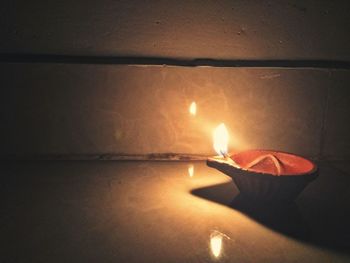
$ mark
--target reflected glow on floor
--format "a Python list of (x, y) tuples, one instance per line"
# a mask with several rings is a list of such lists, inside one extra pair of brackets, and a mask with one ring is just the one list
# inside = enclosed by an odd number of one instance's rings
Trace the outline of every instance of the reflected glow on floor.
[(222, 253), (223, 249), (223, 242), (224, 238), (229, 239), (231, 238), (229, 237), (223, 233), (220, 232), (216, 230), (214, 230), (210, 235), (210, 249), (212, 254), (215, 258), (219, 258)]
[(220, 256), (222, 249), (222, 245), (223, 235), (220, 233), (216, 231), (215, 231), (211, 234), (210, 239), (210, 247), (211, 251), (214, 256), (214, 257), (218, 258)]
[[(3, 246), (1, 257), (7, 262), (18, 256), (18, 262), (25, 262), (28, 250), (34, 262), (52, 262), (52, 255), (60, 255), (56, 262), (66, 262), (77, 256), (76, 249), (84, 250), (84, 259), (79, 261), (88, 262), (100, 257), (107, 258), (103, 261), (136, 263), (143, 262), (262, 262), (349, 262), (349, 256), (293, 238), (271, 228), (241, 211), (228, 206), (239, 193), (231, 178), (206, 166), (205, 162), (35, 162), (20, 162), (14, 166), (11, 162), (5, 168), (8, 173), (2, 195), (5, 206), (1, 208), (7, 217), (0, 217), (5, 226), (1, 228)], [(309, 193), (309, 198), (302, 208), (310, 223), (316, 222), (319, 208), (325, 203), (316, 203), (323, 200), (320, 190)], [(325, 185), (335, 178), (342, 180), (346, 177), (329, 167), (329, 178), (324, 181)], [(8, 241), (16, 237), (18, 232), (26, 237), (16, 244), (17, 255)], [(189, 177), (189, 168), (193, 164), (193, 177)], [(311, 228), (320, 235), (323, 229)], [(307, 214), (307, 208), (316, 212)], [(349, 182), (340, 180), (339, 184)], [(318, 181), (322, 183), (322, 175)]]

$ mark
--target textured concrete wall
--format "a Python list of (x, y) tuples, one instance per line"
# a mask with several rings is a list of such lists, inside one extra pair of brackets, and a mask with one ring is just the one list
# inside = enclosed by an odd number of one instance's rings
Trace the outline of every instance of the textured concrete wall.
[(74, 1), (65, 0), (57, 1), (38, 0), (34, 2), (17, 0), (4, 0), (0, 10), (1, 34), (0, 48), (1, 52), (16, 52), (70, 54), (120, 55), (219, 58), (297, 59), (303, 58), (330, 59), (349, 59), (350, 25), (348, 19), (350, 4), (347, 0), (326, 1), (322, 0), (263, 0), (239, 1), (223, 0), (219, 1), (207, 0), (175, 1), (157, 0), (158, 1), (130, 0), (115, 1), (111, 0), (89, 1), (78, 0)]
[(324, 149), (323, 151), (326, 158), (333, 159), (345, 159), (350, 160), (350, 83), (349, 79), (350, 75), (350, 71), (339, 72), (339, 78), (335, 80), (330, 88), (329, 100), (327, 104), (327, 112), (325, 118), (325, 125), (324, 136), (325, 140), (323, 145)]
[[(47, 153), (66, 154), (117, 153), (141, 154), (163, 152), (210, 154), (212, 150), (212, 132), (215, 126), (222, 122), (226, 123), (232, 137), (232, 148), (270, 148), (290, 151), (309, 156), (329, 155), (340, 157), (346, 152), (345, 138), (337, 138), (338, 134), (345, 135), (346, 128), (340, 120), (348, 117), (345, 112), (337, 112), (339, 96), (345, 105), (340, 110), (347, 109), (346, 99), (340, 94), (346, 90), (350, 77), (347, 72), (318, 70), (210, 68), (154, 67), (26, 64), (7, 64), (1, 66), (1, 83), (11, 88), (2, 89), (1, 106), (3, 115), (1, 121), (1, 153), (43, 154)], [(321, 153), (322, 135), (328, 90), (331, 90), (327, 114), (326, 131), (326, 139), (325, 152)], [(193, 99), (198, 105), (198, 112), (195, 118), (188, 113), (188, 108)]]
[[(350, 54), (349, 41), (350, 24), (348, 17), (350, 2), (346, 1), (142, 1), (38, 1), (34, 4), (27, 1), (6, 1), (1, 9), (0, 74), (1, 94), (0, 101), (1, 155), (20, 154), (142, 154), (167, 152), (197, 154), (212, 154), (212, 129), (221, 122), (226, 123), (233, 138), (231, 149), (257, 148), (270, 148), (294, 152), (312, 157), (323, 157), (335, 159), (350, 159), (350, 153), (348, 116), (350, 112), (348, 87), (350, 82), (349, 67)], [(132, 56), (137, 60), (143, 57), (184, 58), (189, 60), (201, 58), (260, 61), (263, 67), (268, 59), (297, 61), (301, 65), (307, 60), (327, 60), (322, 69), (316, 67), (318, 62), (311, 68), (230, 68), (109, 65), (49, 63), (52, 57), (48, 56), (47, 63), (8, 63), (3, 54), (16, 54), (19, 58), (23, 53), (35, 55)], [(187, 113), (191, 101), (198, 102), (198, 115), (195, 119)], [(334, 60), (344, 61), (348, 66), (335, 70)]]

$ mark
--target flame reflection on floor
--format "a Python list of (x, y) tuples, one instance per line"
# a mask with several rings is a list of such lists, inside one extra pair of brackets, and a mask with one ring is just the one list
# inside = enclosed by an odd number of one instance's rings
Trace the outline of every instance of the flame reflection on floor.
[(220, 256), (222, 248), (222, 244), (223, 236), (220, 232), (215, 231), (211, 234), (210, 239), (210, 247), (211, 251), (214, 256), (214, 257), (218, 258)]

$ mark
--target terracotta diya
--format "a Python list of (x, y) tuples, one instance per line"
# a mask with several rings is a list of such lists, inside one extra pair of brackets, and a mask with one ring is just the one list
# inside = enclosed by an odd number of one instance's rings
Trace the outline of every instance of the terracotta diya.
[(296, 198), (310, 182), (317, 178), (318, 174), (318, 169), (315, 163), (303, 157), (289, 153), (271, 150), (251, 150), (239, 152), (231, 155), (227, 155), (228, 133), (224, 124), (220, 124), (214, 132), (214, 148), (220, 156), (212, 157), (207, 159), (207, 165), (220, 171), (231, 177), (239, 190), (241, 195), (245, 197), (256, 201), (281, 202), (290, 202), (296, 199)]

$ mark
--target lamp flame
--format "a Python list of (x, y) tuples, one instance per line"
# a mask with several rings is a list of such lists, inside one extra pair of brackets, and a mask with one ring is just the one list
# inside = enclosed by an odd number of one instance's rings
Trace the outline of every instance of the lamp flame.
[(195, 102), (192, 102), (189, 108), (189, 113), (194, 116), (196, 115), (196, 107), (197, 109), (196, 104)]
[(218, 154), (219, 155), (223, 156), (227, 155), (228, 151), (228, 145), (229, 137), (228, 132), (224, 123), (221, 123), (220, 125), (215, 128), (213, 135), (213, 141), (214, 141), (213, 145), (215, 150)]
[(210, 246), (212, 254), (217, 258), (220, 256), (222, 248), (222, 243), (223, 235), (220, 233), (213, 233), (210, 238)]
[(194, 166), (193, 165), (189, 165), (188, 169), (188, 173), (190, 177), (193, 177), (194, 173)]

